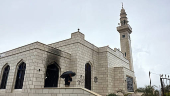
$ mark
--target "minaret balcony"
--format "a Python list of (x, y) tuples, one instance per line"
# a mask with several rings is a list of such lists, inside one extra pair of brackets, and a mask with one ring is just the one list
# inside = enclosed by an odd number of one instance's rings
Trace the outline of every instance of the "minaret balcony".
[(119, 26), (117, 27), (117, 31), (121, 33), (122, 32), (128, 31), (130, 35), (132, 33), (132, 29), (130, 25), (128, 24), (125, 25)]

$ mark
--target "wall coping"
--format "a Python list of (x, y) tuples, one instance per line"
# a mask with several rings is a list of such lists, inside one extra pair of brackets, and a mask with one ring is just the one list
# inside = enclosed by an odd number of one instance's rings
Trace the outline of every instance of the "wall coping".
[[(39, 49), (43, 51), (45, 51), (51, 53), (53, 53), (48, 50), (51, 49), (62, 51), (61, 52), (62, 54), (58, 56), (64, 57), (70, 59), (71, 55), (71, 54), (58, 49), (48, 45), (42, 43), (37, 41), (38, 42), (33, 42), (33, 43), (22, 46), (8, 51), (1, 53), (0, 52), (0, 60), (2, 58), (3, 58), (13, 55), (28, 51), (35, 49)], [(44, 48), (41, 48), (42, 45)], [(1, 55), (5, 55), (3, 56), (1, 56)]]
[(132, 71), (129, 69), (125, 67), (113, 67), (116, 68), (124, 68), (134, 73), (136, 72)]
[[(73, 41), (75, 40), (72, 38), (68, 38), (70, 39), (67, 39), (53, 43), (47, 45), (51, 46), (58, 43), (66, 42), (70, 40), (73, 40), (70, 44), (69, 42), (69, 45), (71, 44), (79, 43), (85, 46), (94, 51), (98, 52), (99, 47), (96, 46), (88, 41), (84, 39), (83, 40), (82, 38), (83, 42), (78, 40), (77, 41)], [(64, 44), (60, 46), (57, 47), (60, 47), (67, 46), (68, 44)], [(88, 46), (89, 44), (90, 46), (91, 47)], [(82, 43), (85, 42), (87, 43)], [(96, 48), (96, 49), (95, 50), (95, 48)]]
[(31, 88), (34, 89), (81, 89), (96, 96), (103, 96), (99, 94), (85, 88), (81, 87), (46, 87), (44, 88)]
[[(116, 48), (113, 49), (108, 46), (103, 46), (105, 47), (99, 47), (99, 53), (102, 52), (100, 53), (104, 52), (108, 52), (120, 59), (129, 64), (129, 63), (128, 59), (125, 58), (123, 53), (119, 50)], [(102, 51), (102, 49), (103, 49), (103, 50)], [(117, 53), (117, 54), (116, 55), (116, 53)]]

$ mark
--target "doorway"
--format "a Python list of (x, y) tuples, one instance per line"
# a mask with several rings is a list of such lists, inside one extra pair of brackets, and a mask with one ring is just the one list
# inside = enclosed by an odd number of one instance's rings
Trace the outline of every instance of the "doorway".
[(58, 83), (59, 73), (59, 68), (54, 64), (50, 64), (52, 65), (48, 65), (47, 67), (45, 79), (45, 83), (44, 87), (58, 87)]
[(85, 63), (85, 88), (89, 89), (90, 91), (91, 89), (91, 66), (88, 62), (86, 65)]

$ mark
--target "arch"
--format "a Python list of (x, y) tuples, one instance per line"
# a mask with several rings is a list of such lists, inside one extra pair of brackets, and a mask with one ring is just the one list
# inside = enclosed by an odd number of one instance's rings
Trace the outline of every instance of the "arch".
[(60, 69), (59, 65), (55, 62), (50, 63), (49, 65), (47, 65), (46, 69), (45, 82), (44, 87), (58, 87), (59, 75)]
[(27, 63), (23, 62), (23, 60), (20, 60), (18, 65), (17, 68), (17, 75), (15, 83), (15, 89), (22, 89), (23, 85), (24, 77), (25, 76), (26, 64)]
[[(59, 68), (59, 73), (62, 73), (61, 72), (61, 68), (57, 62), (55, 61), (49, 61), (51, 62), (46, 62), (46, 64), (44, 66), (45, 70), (47, 70), (47, 66), (54, 64)], [(60, 75), (61, 75), (62, 74), (60, 74)]]
[(88, 62), (85, 63), (87, 64), (88, 63), (89, 65), (90, 63), (91, 67), (93, 67), (93, 63), (90, 62), (92, 61), (88, 61)]
[(10, 67), (7, 63), (2, 69), (2, 73), (3, 71), (1, 82), (0, 89), (6, 89), (6, 86), (8, 78)]
[(47, 65), (45, 67), (47, 70), (47, 66), (54, 64), (59, 68), (59, 72), (61, 69), (61, 68), (56, 61), (53, 61), (51, 62)]
[(89, 89), (90, 91), (91, 89), (91, 65), (88, 63), (86, 63), (85, 66), (85, 88)]

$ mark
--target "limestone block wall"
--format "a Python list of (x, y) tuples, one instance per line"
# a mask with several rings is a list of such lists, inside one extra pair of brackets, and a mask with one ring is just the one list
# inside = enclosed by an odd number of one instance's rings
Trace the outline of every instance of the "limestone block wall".
[(108, 93), (114, 93), (114, 87), (115, 89), (114, 82), (114, 75), (115, 77), (113, 68), (108, 67)]
[[(69, 39), (62, 41), (51, 44), (48, 44), (53, 47), (69, 53), (71, 54), (70, 60), (70, 64), (66, 67), (68, 67), (68, 70), (72, 71), (77, 73), (77, 64), (78, 50), (78, 46), (77, 48), (78, 44), (76, 41), (77, 40), (72, 39)], [(78, 79), (77, 74), (74, 78), (74, 81), (72, 81), (70, 86), (72, 87), (76, 87), (78, 82), (77, 81)]]
[(109, 75), (108, 70), (108, 61), (107, 52), (106, 51), (102, 52), (100, 51), (105, 49), (102, 48), (102, 50), (100, 47), (99, 51), (100, 49), (99, 56), (99, 67), (101, 68), (97, 69), (98, 71), (98, 75), (99, 73), (98, 78), (98, 84), (99, 84), (96, 92), (102, 94), (100, 95), (104, 96), (108, 94), (108, 73)]
[[(64, 51), (70, 53), (71, 55), (71, 63), (70, 65), (74, 66), (72, 69), (71, 66), (69, 68), (73, 70), (73, 71), (77, 73), (77, 75), (75, 77), (76, 81), (80, 80), (80, 76), (83, 76), (84, 80), (85, 78), (85, 64), (87, 63), (91, 64), (92, 69), (91, 82), (92, 86), (92, 90), (96, 88), (93, 88), (96, 86), (97, 88), (97, 83), (94, 84), (94, 76), (97, 76), (96, 68), (99, 66), (97, 66), (98, 64), (98, 48), (92, 44), (85, 40), (84, 39), (84, 34), (83, 34), (79, 32), (74, 32), (76, 33), (72, 33), (71, 38), (63, 41), (58, 42), (51, 44), (49, 44), (49, 45)], [(79, 82), (72, 82), (72, 84), (76, 84), (76, 87), (84, 87), (85, 81), (81, 83), (80, 84), (79, 86)]]
[(125, 67), (129, 69), (129, 62), (124, 56), (122, 52), (115, 48), (114, 49), (114, 50), (109, 47), (107, 47), (108, 53), (109, 53), (108, 56), (109, 63), (109, 67)]
[[(106, 60), (105, 61), (103, 56), (101, 59), (98, 59), (102, 61), (101, 62), (106, 61), (105, 64), (107, 64), (101, 67), (100, 65), (101, 69), (102, 68), (101, 72), (104, 72), (102, 71), (107, 69), (107, 73), (108, 72), (106, 75), (107, 77), (105, 81), (106, 82), (108, 82), (108, 84), (104, 84), (103, 86), (107, 86), (107, 89), (108, 93), (113, 93), (115, 89), (116, 90), (118, 90), (114, 88), (116, 88), (115, 85), (115, 83), (117, 87), (120, 85), (117, 85), (117, 82), (119, 82), (119, 80), (120, 79), (116, 79), (116, 81), (114, 81), (116, 76), (116, 78), (117, 78), (117, 75), (121, 75), (118, 73), (122, 73), (118, 71), (117, 73), (117, 70), (119, 69), (114, 70), (114, 67), (124, 67), (129, 68), (129, 63), (128, 61), (118, 49), (115, 49), (113, 50), (107, 46), (104, 47), (100, 47), (99, 50), (100, 53), (104, 53), (105, 51), (106, 57), (105, 55)], [(102, 67), (106, 67), (106, 68), (104, 68)], [(123, 74), (122, 74), (123, 76), (125, 75)], [(122, 85), (121, 87), (123, 88)], [(100, 63), (100, 61), (98, 62)], [(122, 76), (121, 78), (123, 78)], [(106, 89), (105, 87), (104, 89)]]
[(9, 75), (8, 78), (7, 82), (6, 89), (0, 89), (0, 92), (10, 93), (11, 92), (14, 90), (17, 72), (17, 67), (20, 63), (25, 62), (26, 64), (26, 68), (24, 81), (23, 86), (23, 90), (28, 88), (32, 88), (33, 86), (33, 84), (28, 83), (34, 79), (29, 77), (33, 77), (34, 67), (35, 61), (34, 63), (35, 59), (35, 54), (34, 56), (35, 49), (35, 45), (37, 44), (33, 43), (31, 44), (17, 48), (3, 53), (0, 53), (1, 54), (0, 61), (0, 73), (1, 71), (0, 78), (0, 83), (2, 78), (3, 72), (3, 68), (5, 65), (9, 65), (10, 67)]
[[(20, 91), (26, 92), (31, 88), (43, 88), (44, 86), (44, 78), (45, 72), (46, 70), (44, 65), (51, 61), (55, 61), (62, 66), (64, 66), (63, 71), (67, 69), (64, 69), (66, 65), (69, 65), (70, 61), (70, 54), (56, 49), (46, 45), (39, 42), (34, 42), (36, 43), (29, 44), (12, 50), (2, 53), (0, 53), (1, 54), (0, 61), (0, 73), (1, 71), (0, 78), (0, 82), (1, 82), (3, 71), (3, 67), (7, 65), (11, 66), (10, 67), (9, 75), (8, 77), (6, 89), (0, 89), (0, 93), (9, 93), (13, 92), (17, 90), (22, 90)], [(21, 63), (24, 62), (26, 63), (25, 77), (24, 75), (23, 89), (14, 89), (15, 85), (16, 78), (17, 72), (17, 68), (20, 63)], [(40, 72), (39, 70), (40, 68)]]
[[(37, 48), (36, 52), (36, 56), (37, 58), (35, 67), (34, 75), (34, 79), (33, 84), (36, 86), (33, 88), (44, 88), (44, 84), (46, 73), (47, 66), (51, 64), (56, 63), (58, 65), (59, 71), (59, 76), (64, 72), (68, 70), (68, 67), (70, 63), (70, 58), (66, 58), (58, 56), (54, 54), (49, 53), (45, 51), (39, 50)], [(62, 79), (59, 77), (58, 83), (58, 87), (64, 87), (64, 79)]]
[[(84, 36), (83, 34), (79, 32), (75, 32), (74, 34), (73, 32), (70, 39), (67, 39), (59, 42), (53, 43), (48, 45), (53, 47), (69, 53), (71, 54), (71, 59), (70, 63), (68, 67), (70, 68), (68, 69), (77, 73), (79, 72), (77, 72), (78, 66), (77, 68), (78, 64), (77, 60), (78, 56), (78, 50), (79, 52), (78, 47), (78, 45), (81, 40), (84, 40)], [(74, 78), (75, 81), (72, 81), (71, 85), (69, 86), (73, 87), (77, 87), (78, 86), (78, 82), (77, 82), (79, 79), (80, 75), (78, 73)]]
[[(85, 64), (89, 63), (91, 66), (91, 83), (92, 87), (91, 85), (91, 90), (96, 91), (94, 90), (98, 87), (97, 85), (99, 84), (94, 82), (94, 77), (99, 75), (96, 73), (98, 73), (97, 69), (99, 68), (98, 61), (98, 54), (97, 50), (96, 50), (93, 48), (91, 48), (87, 46), (83, 43), (84, 44), (80, 43), (79, 42), (78, 47), (79, 52), (78, 50), (78, 56), (77, 60), (78, 64), (77, 67), (78, 65), (77, 73), (78, 71), (78, 75), (83, 75), (84, 78), (85, 76)], [(85, 85), (85, 81), (84, 83), (80, 85), (80, 87), (84, 87)], [(87, 41), (86, 43), (88, 43)]]
[[(34, 70), (34, 75), (33, 82), (34, 88), (44, 88), (44, 84), (46, 73), (47, 66), (53, 63), (57, 63), (59, 70), (60, 68), (59, 72), (59, 76), (64, 72), (69, 69), (68, 68), (68, 67), (70, 63), (70, 56), (71, 58), (70, 54), (54, 48), (50, 46), (48, 46), (44, 44), (37, 42), (37, 49), (35, 49), (36, 51), (34, 53), (36, 57), (35, 56), (36, 60), (36, 64), (34, 66), (35, 72)], [(60, 78), (59, 77), (58, 83), (58, 87), (64, 86), (64, 80)]]
[(125, 81), (126, 79), (124, 77), (125, 72), (124, 74), (124, 68), (122, 67), (114, 67), (114, 90), (115, 94), (118, 90), (121, 90), (119, 89), (126, 91), (125, 86), (126, 86), (125, 83), (126, 85)]
[[(25, 79), (24, 77), (23, 89), (29, 88), (33, 86), (32, 84), (29, 84), (29, 81), (32, 81), (32, 77), (31, 79), (30, 76), (33, 76), (34, 68), (35, 67), (31, 67), (34, 65), (33, 58), (35, 57), (34, 54), (35, 49), (34, 51), (34, 49), (27, 51), (23, 52), (18, 50), (22, 50), (22, 48), (19, 49), (15, 51), (17, 53), (13, 54), (10, 54), (10, 52), (6, 53), (8, 54), (2, 53), (6, 55), (5, 56), (0, 58), (0, 67), (1, 77), (0, 79), (2, 79), (3, 71), (3, 69), (2, 71), (4, 65), (7, 64), (11, 67), (10, 68), (8, 79), (7, 82), (6, 89), (0, 89), (5, 91), (5, 93), (9, 93), (13, 91), (15, 86), (16, 77), (17, 73), (17, 65), (18, 65), (23, 62), (27, 63), (26, 64)], [(10, 55), (10, 56), (8, 55), (9, 53)], [(28, 84), (30, 85), (27, 85)]]

